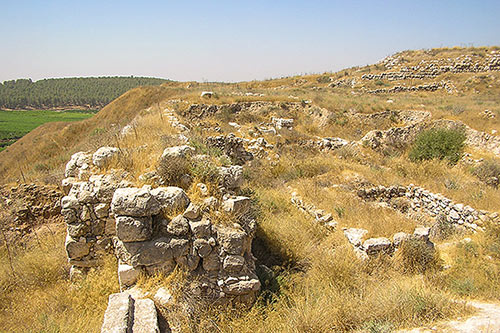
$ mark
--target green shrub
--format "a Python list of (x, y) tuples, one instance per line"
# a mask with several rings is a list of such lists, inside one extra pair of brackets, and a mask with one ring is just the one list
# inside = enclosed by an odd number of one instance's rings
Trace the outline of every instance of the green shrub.
[(478, 167), (474, 169), (472, 173), (480, 179), (480, 180), (485, 182), (497, 188), (498, 184), (498, 180), (500, 177), (500, 164), (497, 160), (489, 159), (482, 162)]
[(447, 160), (451, 164), (456, 164), (461, 158), (464, 146), (465, 135), (461, 130), (445, 129), (432, 129), (423, 132), (418, 135), (409, 154), (409, 158), (414, 162), (433, 159)]

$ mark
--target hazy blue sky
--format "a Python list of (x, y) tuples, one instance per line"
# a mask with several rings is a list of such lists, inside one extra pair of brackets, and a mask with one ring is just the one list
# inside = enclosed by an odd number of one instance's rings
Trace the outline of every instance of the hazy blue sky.
[(227, 1), (126, 1), (92, 1), (51, 0), (39, 1), (15, 0), (0, 0), (0, 81), (18, 78), (38, 79), (48, 77), (120, 75), (151, 76), (182, 80), (236, 81), (267, 78), (306, 73), (338, 70), (349, 66), (373, 63), (386, 56), (400, 50), (450, 46), (466, 46), (500, 45), (500, 0), (488, 1), (433, 0), (393, 1), (283, 1), (279, 0)]

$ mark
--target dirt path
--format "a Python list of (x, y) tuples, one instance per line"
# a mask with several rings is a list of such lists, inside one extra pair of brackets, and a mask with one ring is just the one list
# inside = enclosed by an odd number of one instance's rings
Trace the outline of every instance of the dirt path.
[(431, 327), (424, 327), (399, 331), (402, 332), (414, 333), (431, 332), (461, 332), (500, 333), (500, 305), (492, 303), (488, 303), (476, 301), (471, 301), (466, 303), (476, 308), (478, 310), (471, 317), (463, 318), (446, 322), (439, 323)]

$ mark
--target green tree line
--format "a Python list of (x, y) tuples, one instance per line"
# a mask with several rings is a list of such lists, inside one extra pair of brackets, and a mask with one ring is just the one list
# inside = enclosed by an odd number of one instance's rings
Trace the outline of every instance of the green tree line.
[(46, 109), (61, 107), (68, 107), (77, 106), (91, 108), (101, 108), (130, 89), (140, 86), (151, 85), (158, 85), (169, 81), (164, 79), (141, 77), (87, 77), (85, 78), (68, 78), (46, 79), (35, 81), (28, 79), (21, 79), (6, 81), (0, 84), (0, 108), (9, 109), (23, 109), (27, 108)]

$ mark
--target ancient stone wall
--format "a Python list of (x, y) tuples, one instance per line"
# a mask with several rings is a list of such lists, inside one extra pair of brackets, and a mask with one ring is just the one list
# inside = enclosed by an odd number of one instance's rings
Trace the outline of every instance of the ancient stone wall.
[[(236, 195), (242, 180), (242, 166), (220, 167), (220, 198), (209, 197), (205, 184), (197, 184), (204, 198), (202, 202), (193, 203), (182, 188), (170, 186), (153, 187), (148, 184), (140, 188), (134, 186), (126, 172), (113, 169), (105, 174), (98, 174), (107, 163), (101, 161), (96, 163), (98, 156), (109, 156), (100, 149), (94, 154), (81, 152), (74, 154), (66, 169), (66, 179), (62, 182), (67, 195), (61, 199), (62, 214), (67, 226), (66, 248), (73, 278), (86, 273), (90, 267), (96, 267), (102, 264), (101, 260), (106, 253), (114, 253), (119, 261), (118, 273), (121, 288), (133, 286), (140, 274), (152, 274), (158, 272), (169, 274), (177, 266), (189, 272), (194, 279), (191, 288), (194, 295), (214, 301), (225, 302), (233, 301), (246, 304), (252, 304), (260, 288), (260, 283), (255, 273), (255, 260), (250, 250), (256, 227), (252, 214), (249, 198)], [(167, 159), (173, 155), (184, 158), (193, 148), (186, 146), (167, 148), (160, 159)]]
[[(469, 206), (454, 202), (440, 194), (431, 193), (423, 188), (411, 184), (408, 186), (379, 186), (365, 189), (361, 189), (356, 193), (361, 199), (369, 201), (381, 201), (386, 202), (392, 207), (404, 212), (422, 212), (434, 218), (443, 215), (449, 223), (460, 225), (472, 230), (479, 230), (484, 221), (495, 216), (488, 212), (483, 210), (477, 210)], [(405, 200), (397, 200), (401, 198)]]

